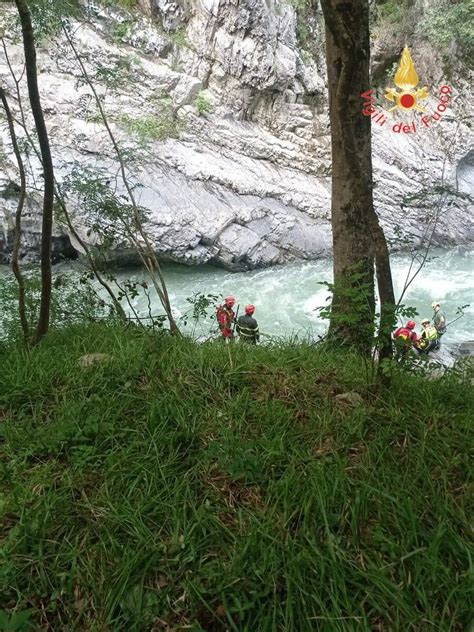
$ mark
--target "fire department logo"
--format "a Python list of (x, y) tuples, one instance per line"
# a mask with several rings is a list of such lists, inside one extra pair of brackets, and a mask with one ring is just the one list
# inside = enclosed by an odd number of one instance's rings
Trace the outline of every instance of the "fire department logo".
[[(448, 85), (441, 85), (438, 89), (438, 102), (433, 111), (433, 100), (425, 106), (432, 110), (428, 111), (419, 103), (430, 97), (427, 86), (417, 89), (420, 80), (415, 68), (412, 57), (406, 45), (401, 56), (399, 66), (394, 76), (394, 83), (398, 88), (385, 88), (385, 98), (395, 104), (388, 110), (378, 103), (377, 91), (371, 88), (367, 90), (360, 95), (364, 102), (362, 110), (363, 115), (371, 118), (372, 125), (384, 127), (391, 117), (414, 110), (411, 115), (402, 115), (399, 120), (392, 120), (387, 126), (395, 133), (412, 134), (417, 132), (418, 128), (427, 129), (441, 119), (453, 100), (454, 90)], [(417, 116), (416, 112), (423, 113)]]
[(406, 110), (416, 109), (421, 112), (427, 112), (418, 102), (429, 97), (427, 86), (416, 90), (415, 89), (419, 82), (419, 77), (417, 73), (410, 53), (407, 46), (404, 47), (399, 66), (394, 77), (394, 83), (402, 92), (398, 92), (396, 89), (388, 88), (385, 97), (390, 101), (396, 104), (387, 111), (392, 111), (397, 109)]

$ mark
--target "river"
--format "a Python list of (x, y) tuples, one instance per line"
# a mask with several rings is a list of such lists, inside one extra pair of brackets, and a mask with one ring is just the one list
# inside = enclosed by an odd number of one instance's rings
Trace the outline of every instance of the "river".
[[(242, 314), (246, 303), (256, 304), (256, 315), (262, 333), (273, 336), (315, 336), (325, 331), (327, 323), (320, 318), (317, 308), (325, 305), (328, 292), (323, 282), (330, 282), (332, 278), (330, 259), (308, 262), (301, 262), (259, 270), (239, 273), (232, 273), (209, 265), (194, 267), (171, 264), (164, 265), (171, 303), (176, 316), (181, 316), (191, 308), (186, 299), (196, 292), (224, 295), (233, 294), (236, 298)], [(455, 319), (458, 307), (470, 303), (463, 317), (449, 327), (444, 339), (448, 344), (474, 339), (474, 285), (473, 262), (474, 248), (460, 248), (434, 251), (425, 267), (407, 291), (403, 303), (416, 308), (420, 316), (416, 318), (418, 330), (421, 319), (433, 315), (430, 305), (433, 300), (438, 300), (446, 314), (448, 322)], [(411, 259), (406, 255), (392, 255), (391, 261), (397, 299), (407, 276)], [(118, 277), (139, 280), (148, 278), (143, 270), (135, 268), (118, 272)], [(215, 322), (210, 317), (208, 321), (200, 322), (194, 332), (198, 336), (207, 335)], [(147, 300), (143, 294), (132, 301), (141, 316), (148, 313)], [(153, 314), (164, 313), (157, 299), (152, 304)], [(56, 270), (79, 269), (79, 264), (56, 266)], [(192, 322), (186, 328), (191, 332)]]
[[(228, 295), (234, 295), (242, 311), (245, 304), (254, 302), (261, 332), (271, 335), (284, 336), (297, 335), (302, 336), (322, 334), (327, 326), (327, 322), (321, 319), (316, 308), (325, 305), (328, 294), (327, 288), (320, 283), (332, 281), (332, 263), (329, 259), (309, 262), (300, 262), (265, 269), (238, 273), (233, 273), (208, 265), (197, 267), (187, 267), (179, 265), (168, 265), (164, 267), (172, 305), (177, 316), (181, 316), (191, 307), (185, 299), (195, 292)], [(474, 285), (473, 262), (474, 249), (457, 248), (450, 250), (439, 250), (432, 253), (429, 261), (407, 291), (403, 303), (416, 308), (419, 314), (417, 325), (425, 317), (431, 317), (432, 313), (430, 306), (433, 300), (439, 300), (446, 314), (448, 322), (456, 318), (457, 307), (470, 303), (463, 317), (451, 326), (443, 339), (447, 342), (457, 342), (474, 338)], [(392, 255), (391, 261), (397, 299), (402, 290), (408, 273), (411, 258), (405, 255)], [(142, 297), (135, 300), (134, 304), (140, 313), (147, 314), (147, 301)], [(139, 279), (146, 278), (144, 272), (135, 270), (119, 275)], [(198, 326), (196, 334), (207, 334), (212, 323), (208, 322)], [(157, 303), (153, 307), (154, 313), (162, 313)]]

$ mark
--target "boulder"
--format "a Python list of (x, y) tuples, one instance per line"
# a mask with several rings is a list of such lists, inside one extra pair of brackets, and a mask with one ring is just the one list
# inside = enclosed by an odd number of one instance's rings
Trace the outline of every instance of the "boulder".
[(335, 396), (335, 401), (337, 406), (341, 408), (353, 408), (364, 404), (364, 401), (360, 394), (356, 392), (346, 392)]
[(80, 368), (86, 368), (104, 363), (110, 361), (111, 357), (109, 354), (101, 353), (94, 353), (90, 354), (86, 354), (80, 357), (78, 361)]
[(463, 341), (459, 346), (458, 351), (461, 356), (474, 356), (474, 341)]

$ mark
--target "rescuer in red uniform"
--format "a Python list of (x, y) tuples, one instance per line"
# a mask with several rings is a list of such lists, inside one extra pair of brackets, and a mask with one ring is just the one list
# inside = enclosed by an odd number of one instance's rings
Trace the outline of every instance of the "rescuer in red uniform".
[(394, 332), (393, 336), (395, 340), (396, 345), (401, 353), (404, 354), (406, 353), (418, 342), (419, 338), (415, 330), (416, 324), (413, 320), (409, 320), (404, 327), (400, 327)]
[(233, 337), (233, 325), (235, 318), (235, 312), (232, 310), (235, 303), (235, 298), (229, 295), (225, 300), (223, 305), (219, 306), (216, 313), (217, 318), (220, 330), (223, 337), (226, 342), (230, 341)]

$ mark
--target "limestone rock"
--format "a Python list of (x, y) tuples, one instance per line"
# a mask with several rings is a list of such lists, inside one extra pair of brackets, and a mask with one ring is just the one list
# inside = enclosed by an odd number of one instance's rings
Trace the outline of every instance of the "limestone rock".
[[(331, 245), (330, 212), (330, 143), (324, 58), (300, 49), (295, 8), (280, 0), (139, 0), (142, 14), (96, 5), (89, 22), (74, 30), (76, 45), (90, 73), (98, 73), (95, 82), (115, 134), (127, 151), (138, 141), (132, 126), (155, 133), (148, 143), (147, 154), (137, 173), (139, 203), (150, 212), (146, 230), (160, 258), (194, 265), (211, 261), (234, 271), (330, 255)], [(445, 178), (446, 200), (434, 234), (433, 246), (451, 246), (474, 241), (474, 218), (472, 198), (474, 187), (473, 131), (464, 123), (472, 116), (472, 85), (461, 79), (456, 84), (456, 98), (441, 121), (413, 135), (392, 133), (388, 128), (373, 127), (374, 169), (374, 201), (383, 226), (389, 239), (400, 229), (403, 236), (419, 240), (439, 198), (429, 195)], [(78, 69), (63, 40), (51, 48), (38, 48), (40, 88), (58, 176), (63, 179), (74, 165), (103, 170), (122, 195), (125, 189), (117, 178), (118, 166), (103, 125), (98, 120), (90, 89), (79, 82)], [(17, 200), (6, 185), (19, 180), (5, 123), (0, 123), (1, 154), (0, 191), (11, 192), (0, 197), (0, 261), (10, 260), (13, 218)], [(25, 216), (22, 258), (29, 260), (38, 259), (41, 199), (32, 195)], [(78, 244), (58, 222), (55, 227), (55, 258), (81, 255)], [(70, 198), (70, 207), (83, 240), (96, 246), (98, 233), (90, 230), (93, 219)], [(13, 67), (19, 76), (24, 66), (21, 43), (7, 40)], [(124, 239), (109, 256), (124, 264), (137, 258)], [(212, 104), (212, 113), (201, 117), (194, 104), (201, 89)], [(9, 96), (15, 88), (4, 59), (0, 57), (0, 69)], [(322, 31), (316, 18), (311, 31), (313, 44), (322, 51)], [(435, 88), (426, 104), (429, 111), (437, 105)], [(32, 157), (31, 163), (38, 183), (39, 165)], [(376, 63), (386, 63), (387, 52)], [(457, 145), (449, 145), (456, 134)]]
[(335, 396), (336, 404), (342, 408), (353, 408), (364, 404), (363, 398), (356, 392), (347, 392), (345, 393), (339, 394)]
[(462, 356), (474, 356), (474, 341), (470, 340), (472, 341), (468, 341), (462, 342), (459, 346), (459, 354)]
[(80, 357), (78, 363), (81, 368), (87, 368), (95, 365), (102, 364), (109, 361), (111, 357), (107, 354), (101, 353), (94, 353), (90, 354), (86, 354)]
[(176, 107), (179, 107), (193, 103), (202, 87), (202, 82), (198, 79), (193, 77), (183, 76), (178, 83), (173, 93), (173, 101)]

